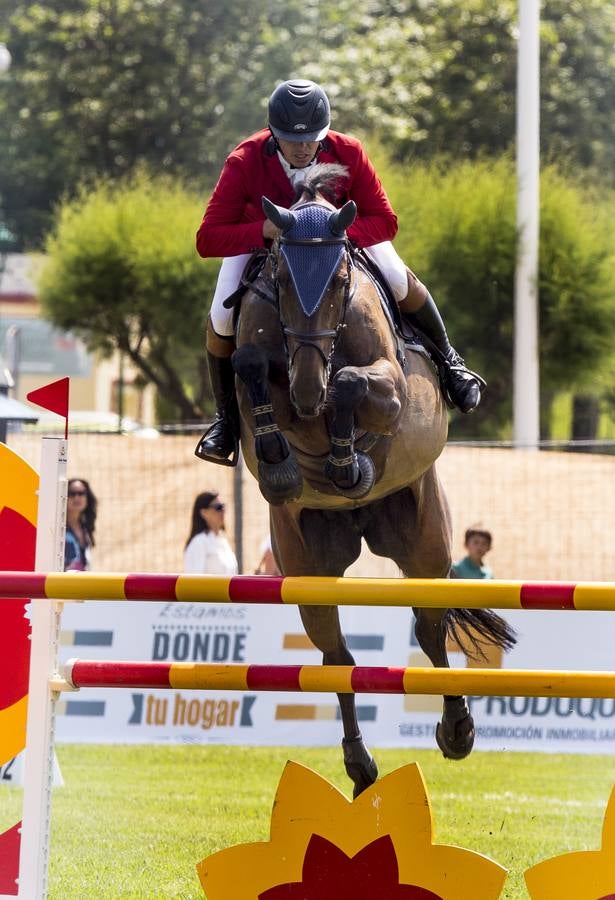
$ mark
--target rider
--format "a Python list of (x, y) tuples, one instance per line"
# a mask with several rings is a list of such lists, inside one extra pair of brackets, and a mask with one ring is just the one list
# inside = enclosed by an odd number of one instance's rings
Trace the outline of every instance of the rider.
[(308, 80), (290, 80), (279, 85), (271, 95), (268, 108), (268, 127), (247, 138), (228, 155), (197, 234), (196, 248), (202, 257), (223, 257), (207, 326), (207, 360), (217, 409), (215, 420), (198, 445), (197, 456), (226, 465), (237, 447), (238, 423), (233, 370), (230, 358), (234, 349), (233, 314), (222, 302), (237, 290), (245, 266), (253, 251), (269, 246), (279, 229), (262, 213), (262, 195), (286, 209), (293, 204), (295, 189), (314, 163), (338, 163), (347, 167), (349, 174), (343, 201), (351, 199), (357, 204), (357, 217), (348, 230), (348, 238), (371, 256), (383, 273), (400, 308), (437, 348), (446, 391), (453, 404), (465, 414), (475, 409), (481, 400), (481, 379), (465, 367), (464, 362), (450, 344), (442, 318), (429, 291), (399, 258), (391, 242), (397, 231), (397, 219), (376, 172), (357, 138), (330, 130), (330, 105), (322, 87)]

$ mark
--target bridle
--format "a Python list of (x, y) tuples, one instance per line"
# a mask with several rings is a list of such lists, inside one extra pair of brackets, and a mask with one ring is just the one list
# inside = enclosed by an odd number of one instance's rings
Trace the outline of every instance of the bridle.
[[(351, 246), (345, 234), (337, 237), (291, 238), (282, 235), (278, 238), (277, 245), (298, 246), (344, 245), (346, 258), (347, 274), (343, 288), (344, 292), (339, 318), (335, 327), (331, 329), (323, 329), (311, 332), (301, 332), (288, 326), (282, 319), (279, 294), (280, 288), (278, 274), (278, 254), (272, 249), (270, 253), (271, 269), (273, 281), (274, 295), (273, 299), (277, 308), (283, 335), (289, 375), (292, 369), (295, 357), (299, 350), (306, 347), (313, 347), (320, 355), (325, 366), (327, 383), (329, 379), (336, 343), (342, 330), (345, 326), (345, 320), (348, 303), (354, 294), (356, 287), (356, 280), (353, 276), (354, 266)], [(331, 340), (331, 345), (327, 355), (318, 341)], [(288, 337), (296, 341), (295, 349), (291, 355), (288, 343)]]

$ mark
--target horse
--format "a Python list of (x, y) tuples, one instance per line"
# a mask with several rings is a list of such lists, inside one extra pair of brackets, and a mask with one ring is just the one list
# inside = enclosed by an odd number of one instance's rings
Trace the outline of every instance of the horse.
[[(426, 354), (401, 346), (372, 275), (362, 266), (346, 234), (357, 213), (352, 200), (337, 208), (330, 200), (347, 170), (334, 164), (312, 166), (289, 210), (263, 198), (263, 210), (279, 230), (257, 279), (248, 284), (235, 318), (236, 349), (231, 359), (235, 371), (243, 457), (269, 504), (272, 547), (282, 575), (341, 577), (360, 554), (362, 537), (373, 553), (392, 559), (407, 578), (449, 577), (451, 562), (451, 517), (434, 465), (447, 440), (448, 417), (435, 366)], [(414, 610), (416, 639), (434, 666), (448, 667), (446, 638), (464, 641), (470, 655), (488, 641), (508, 650), (516, 639), (506, 622), (490, 610), (418, 609)], [(356, 797), (378, 778), (377, 766), (360, 733), (353, 694), (338, 694), (343, 728), (343, 760)], [(323, 665), (355, 665), (346, 645), (336, 606), (299, 606), (305, 632), (322, 655)], [(474, 723), (464, 697), (445, 696), (435, 739), (445, 758), (462, 759), (471, 752), (475, 734)]]

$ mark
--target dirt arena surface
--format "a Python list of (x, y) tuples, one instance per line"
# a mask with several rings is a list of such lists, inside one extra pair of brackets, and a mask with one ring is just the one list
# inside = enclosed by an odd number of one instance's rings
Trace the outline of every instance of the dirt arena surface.
[[(494, 546), (487, 559), (497, 578), (552, 580), (615, 580), (615, 553), (612, 536), (615, 532), (615, 457), (593, 454), (470, 447), (448, 445), (436, 466), (447, 491), (453, 519), (455, 559), (463, 554), (463, 536), (466, 526), (479, 523), (493, 532)], [(165, 436), (149, 439), (128, 435), (72, 435), (69, 440), (69, 477), (88, 478), (100, 503), (93, 563), (97, 571), (181, 572), (183, 547), (188, 535), (192, 502), (197, 492), (216, 489), (227, 503), (227, 530), (232, 543), (236, 538), (234, 492), (241, 484), (243, 515), (243, 572), (252, 572), (258, 560), (261, 543), (268, 533), (268, 509), (251, 474), (202, 462), (192, 455), (197, 437)], [(346, 574), (370, 577), (396, 577), (399, 573), (393, 562), (375, 557), (366, 550)], [(37, 435), (10, 434), (8, 445), (39, 469), (41, 438)]]

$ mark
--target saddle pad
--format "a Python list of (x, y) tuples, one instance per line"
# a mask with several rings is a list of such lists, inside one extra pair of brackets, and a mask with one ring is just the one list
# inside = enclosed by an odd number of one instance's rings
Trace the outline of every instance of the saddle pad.
[(397, 344), (397, 357), (402, 369), (405, 369), (405, 349), (411, 350), (422, 354), (431, 361), (433, 361), (431, 355), (422, 340), (422, 336), (400, 312), (398, 305), (393, 297), (387, 282), (379, 268), (367, 255), (358, 250), (354, 258), (355, 265), (372, 281), (378, 293), (382, 308), (394, 338)]

